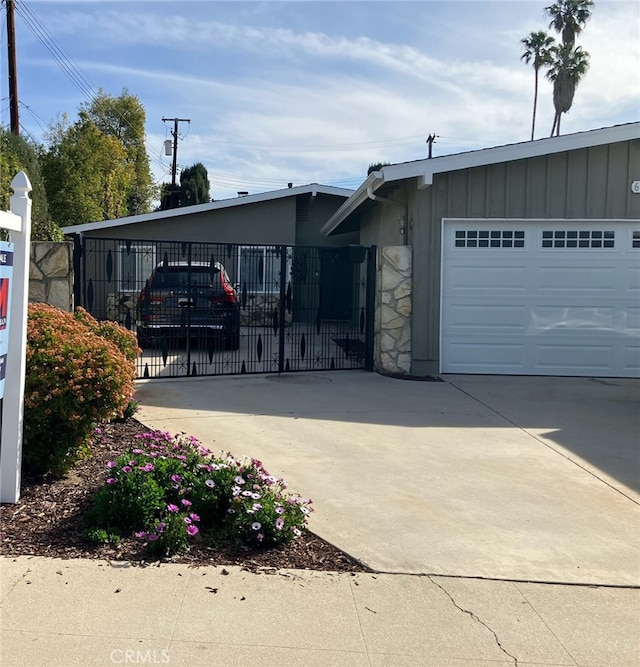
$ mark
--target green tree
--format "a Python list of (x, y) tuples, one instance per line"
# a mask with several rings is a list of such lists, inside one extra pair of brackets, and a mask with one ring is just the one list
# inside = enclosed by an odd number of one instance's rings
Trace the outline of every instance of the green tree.
[(539, 70), (544, 66), (550, 65), (552, 61), (552, 48), (555, 43), (554, 38), (550, 36), (544, 31), (536, 31), (531, 33), (520, 41), (525, 50), (520, 59), (527, 64), (532, 64), (535, 76), (534, 83), (534, 93), (531, 136), (531, 140), (534, 141), (538, 93), (539, 83)]
[(121, 142), (115, 137), (105, 135), (88, 117), (84, 116), (73, 125), (66, 125), (64, 120), (52, 129), (49, 136), (54, 141), (42, 157), (42, 166), (51, 215), (60, 226), (64, 226), (120, 217), (128, 214), (127, 203), (134, 181), (134, 169)]
[(11, 193), (10, 184), (17, 172), (23, 170), (27, 175), (32, 185), (32, 227), (31, 236), (32, 240), (47, 241), (57, 241), (62, 240), (62, 232), (50, 217), (45, 187), (37, 151), (34, 146), (22, 137), (9, 132), (6, 128), (0, 127), (0, 210), (9, 210)]
[(183, 169), (180, 175), (180, 206), (186, 206), (210, 202), (210, 184), (207, 171), (204, 165), (198, 162), (190, 167)]
[(132, 165), (134, 177), (126, 200), (126, 215), (134, 215), (150, 211), (155, 192), (146, 147), (146, 136), (145, 131), (146, 113), (138, 98), (124, 89), (120, 97), (113, 97), (101, 90), (91, 102), (80, 107), (79, 117), (81, 121), (91, 120), (104, 135), (116, 138), (125, 150), (127, 161)]
[(559, 0), (555, 3), (545, 8), (545, 13), (551, 20), (548, 26), (561, 34), (563, 45), (574, 45), (576, 36), (580, 34), (591, 16), (594, 4), (593, 0)]
[(381, 169), (381, 168), (385, 166), (388, 166), (392, 163), (386, 162), (379, 162), (375, 163), (370, 163), (370, 164), (367, 171), (367, 175), (370, 175), (373, 171), (377, 171)]
[(549, 27), (553, 29), (562, 36), (562, 45), (557, 47), (553, 50), (553, 62), (547, 76), (554, 83), (553, 96), (555, 112), (551, 135), (559, 136), (561, 114), (568, 112), (572, 105), (577, 85), (587, 72), (589, 64), (589, 54), (579, 47), (575, 47), (576, 36), (580, 34), (591, 16), (594, 4), (593, 0), (557, 0), (557, 2), (545, 8), (545, 13), (550, 19)]
[(550, 136), (559, 136), (560, 128), (561, 114), (569, 111), (572, 105), (577, 85), (587, 72), (589, 65), (589, 53), (585, 51), (579, 46), (574, 48), (571, 44), (555, 46), (553, 50), (554, 58), (546, 77), (553, 82), (553, 99), (555, 111), (554, 120)]

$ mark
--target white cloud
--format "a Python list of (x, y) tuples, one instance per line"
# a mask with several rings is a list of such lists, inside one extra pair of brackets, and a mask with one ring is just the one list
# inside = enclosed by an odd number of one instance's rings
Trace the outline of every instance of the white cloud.
[[(520, 61), (520, 39), (533, 30), (546, 28), (542, 3), (477, 2), (473, 3), (287, 3), (270, 8), (268, 3), (130, 3), (125, 11), (116, 11), (106, 3), (71, 4), (51, 11), (47, 4), (36, 5), (46, 13), (46, 26), (93, 81), (115, 95), (124, 87), (138, 96), (147, 110), (150, 154), (158, 155), (164, 137), (161, 116), (191, 117), (190, 134), (179, 145), (179, 163), (186, 165), (201, 160), (217, 178), (214, 196), (244, 188), (254, 191), (289, 182), (331, 181), (364, 178), (369, 161), (402, 161), (426, 156), (425, 136), (437, 132), (436, 154), (525, 140), (529, 138), (533, 89), (533, 69)], [(571, 113), (562, 121), (565, 133), (638, 119), (640, 54), (637, 4), (597, 1), (593, 18), (579, 40), (592, 56), (592, 67), (578, 89)], [(73, 115), (77, 104), (63, 106), (62, 88), (73, 88), (50, 64), (45, 68), (34, 44), (28, 43), (26, 90), (37, 77), (42, 85), (33, 92), (57, 100), (54, 112), (38, 111), (49, 118), (63, 110)], [(541, 77), (537, 136), (546, 136), (553, 117), (550, 84)], [(167, 160), (156, 168), (158, 177), (166, 173)]]

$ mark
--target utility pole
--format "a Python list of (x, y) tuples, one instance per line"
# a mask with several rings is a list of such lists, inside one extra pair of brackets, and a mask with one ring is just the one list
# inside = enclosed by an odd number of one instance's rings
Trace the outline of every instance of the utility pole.
[(10, 130), (14, 135), (19, 135), (19, 120), (18, 97), (17, 73), (16, 58), (14, 4), (15, 0), (6, 0), (7, 35), (8, 53), (8, 77), (9, 95), (10, 117)]
[(162, 121), (165, 122), (171, 121), (175, 124), (171, 133), (173, 140), (173, 147), (171, 188), (168, 200), (165, 205), (161, 204), (161, 208), (177, 208), (179, 205), (179, 192), (176, 186), (177, 158), (178, 140), (179, 136), (178, 134), (179, 122), (186, 122), (190, 123), (190, 119), (178, 118), (168, 118), (162, 117)]
[(437, 135), (433, 134), (429, 134), (427, 139), (426, 142), (428, 145), (428, 158), (431, 159), (432, 157), (432, 146), (435, 142), (436, 137), (437, 139)]
[(178, 118), (167, 118), (163, 117), (162, 120), (163, 122), (172, 121), (174, 122), (174, 128), (171, 132), (173, 139), (173, 147), (172, 170), (172, 189), (175, 188), (176, 181), (177, 163), (178, 132), (179, 122), (186, 122), (190, 123), (190, 119)]

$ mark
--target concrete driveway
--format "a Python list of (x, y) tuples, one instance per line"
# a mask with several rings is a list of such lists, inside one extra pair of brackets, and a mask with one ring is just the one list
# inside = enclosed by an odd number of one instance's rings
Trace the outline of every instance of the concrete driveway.
[(311, 530), (379, 571), (536, 581), (620, 585), (640, 585), (640, 453), (640, 380), (485, 376), (447, 376), (444, 382), (403, 381), (363, 372), (328, 373), (138, 381), (136, 394), (142, 408), (137, 417), (146, 425), (175, 432), (184, 431), (199, 438), (207, 448), (260, 458), (271, 473), (286, 477), (291, 489), (314, 500)]

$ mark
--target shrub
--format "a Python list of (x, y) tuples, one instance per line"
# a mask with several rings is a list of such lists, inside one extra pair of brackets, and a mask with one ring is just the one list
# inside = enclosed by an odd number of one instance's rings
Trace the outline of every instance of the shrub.
[(27, 331), (27, 343), (23, 462), (26, 469), (37, 474), (50, 473), (57, 476), (66, 473), (87, 446), (95, 423), (122, 415), (134, 394), (135, 362), (123, 353), (113, 339), (120, 337), (123, 346), (129, 351), (129, 331), (116, 332), (110, 325), (103, 330), (110, 332), (108, 338), (100, 334), (102, 327), (93, 317), (81, 309), (75, 314), (68, 313), (46, 304), (30, 304)]
[(226, 453), (214, 458), (196, 439), (183, 434), (174, 437), (164, 432), (155, 431), (138, 436), (134, 447), (108, 464), (111, 476), (96, 495), (93, 506), (87, 516), (88, 529), (122, 534), (133, 531), (145, 544), (149, 553), (165, 556), (180, 552), (188, 546), (188, 540), (202, 531), (244, 546), (279, 546), (299, 536), (306, 523), (311, 501), (285, 492), (285, 482), (270, 475), (259, 461), (252, 459), (238, 459)]

